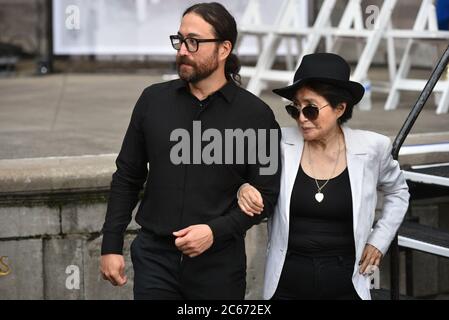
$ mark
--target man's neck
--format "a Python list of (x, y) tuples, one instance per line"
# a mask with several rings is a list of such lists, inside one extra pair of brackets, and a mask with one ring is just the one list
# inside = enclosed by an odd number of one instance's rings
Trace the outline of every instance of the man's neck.
[(206, 99), (208, 96), (217, 91), (221, 88), (226, 84), (227, 80), (223, 73), (221, 76), (213, 74), (207, 78), (200, 81), (196, 83), (189, 83), (189, 87), (192, 94), (200, 101)]

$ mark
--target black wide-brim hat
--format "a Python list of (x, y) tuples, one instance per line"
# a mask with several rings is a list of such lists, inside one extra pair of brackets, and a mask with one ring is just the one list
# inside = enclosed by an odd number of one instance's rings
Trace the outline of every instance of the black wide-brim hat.
[(350, 67), (346, 61), (341, 56), (330, 53), (315, 53), (313, 54), (305, 55), (302, 60), (300, 65), (295, 73), (293, 83), (290, 85), (282, 88), (274, 89), (273, 92), (289, 100), (293, 100), (298, 89), (310, 81), (319, 82), (330, 84), (347, 90), (353, 98), (352, 102), (355, 106), (361, 100), (364, 94), (365, 90), (362, 84), (350, 80)]

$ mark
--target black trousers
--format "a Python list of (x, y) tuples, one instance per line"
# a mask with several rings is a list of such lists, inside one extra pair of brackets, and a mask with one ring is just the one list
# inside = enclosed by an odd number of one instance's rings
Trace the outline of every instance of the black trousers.
[(360, 299), (354, 288), (352, 281), (355, 259), (354, 255), (342, 255), (323, 257), (313, 257), (305, 256), (289, 251), (286, 257), (278, 286), (272, 300), (358, 300)]
[(183, 255), (174, 244), (175, 238), (170, 236), (166, 237), (157, 236), (141, 229), (131, 245), (131, 255), (134, 271), (134, 299), (139, 300), (151, 299), (157, 300), (190, 299), (206, 299), (211, 300), (236, 299), (240, 300), (244, 298), (246, 286), (246, 259), (244, 238), (235, 239), (224, 242), (214, 243), (209, 249), (199, 256), (193, 258)]

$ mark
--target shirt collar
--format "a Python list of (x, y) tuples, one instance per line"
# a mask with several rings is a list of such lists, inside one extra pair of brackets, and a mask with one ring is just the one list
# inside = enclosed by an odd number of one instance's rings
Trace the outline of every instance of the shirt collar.
[[(218, 90), (209, 96), (217, 95), (215, 94), (219, 94), (230, 104), (233, 100), (237, 91), (237, 85), (231, 80), (229, 80), (225, 85)], [(181, 89), (185, 90), (189, 92), (189, 88), (187, 82), (181, 79), (179, 79), (175, 81), (174, 85), (176, 90), (181, 90)]]
[(237, 86), (234, 82), (233, 80), (228, 80), (228, 81), (222, 88), (218, 90), (222, 95), (228, 103), (231, 103), (237, 92), (238, 87)]

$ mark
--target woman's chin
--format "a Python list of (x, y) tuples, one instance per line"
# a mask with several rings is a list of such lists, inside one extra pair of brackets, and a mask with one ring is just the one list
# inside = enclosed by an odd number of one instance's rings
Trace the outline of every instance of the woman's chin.
[(304, 140), (308, 141), (309, 140), (313, 140), (315, 136), (314, 131), (313, 129), (305, 129), (301, 128), (301, 131), (303, 135)]

